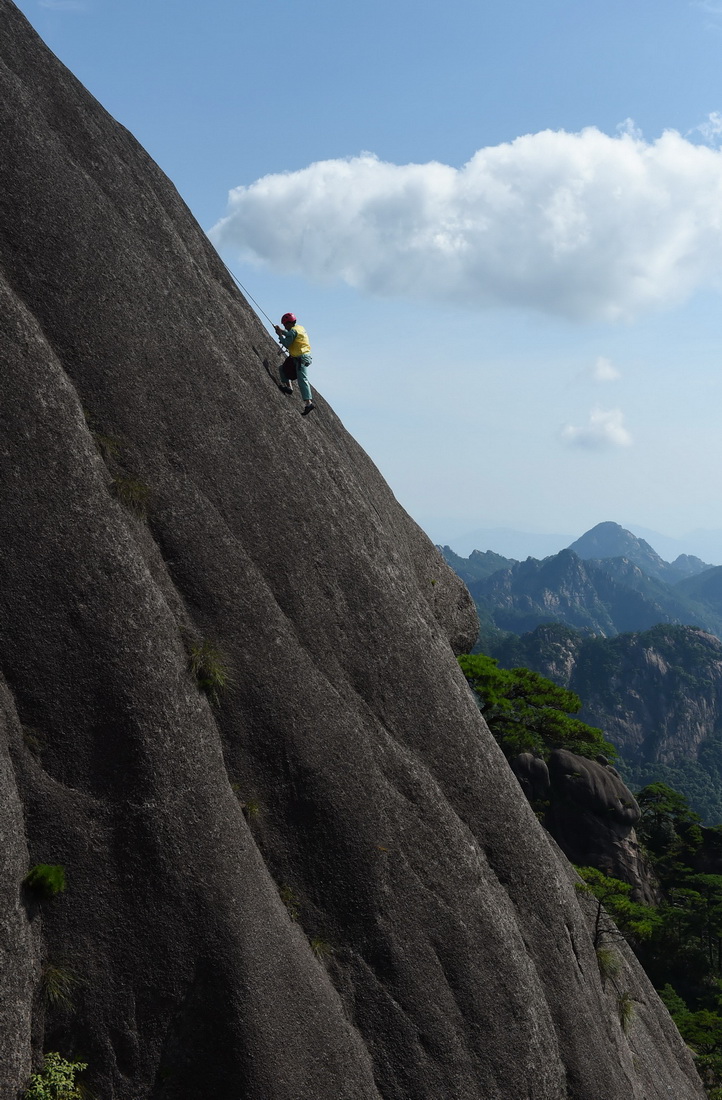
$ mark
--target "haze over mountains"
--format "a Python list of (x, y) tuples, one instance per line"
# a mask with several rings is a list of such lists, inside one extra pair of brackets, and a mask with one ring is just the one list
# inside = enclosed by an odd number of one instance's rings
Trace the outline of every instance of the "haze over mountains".
[[(543, 558), (557, 553), (573, 543), (576, 535), (566, 534), (525, 532), (505, 527), (485, 527), (472, 530), (448, 539), (448, 546), (459, 556), (468, 556), (475, 550), (490, 549), (508, 558), (522, 561), (528, 557)], [(691, 554), (713, 564), (722, 564), (722, 530), (696, 530), (683, 537), (674, 538), (635, 524), (625, 524), (626, 528), (634, 531), (638, 538), (646, 540), (666, 561), (672, 561), (682, 554)]]

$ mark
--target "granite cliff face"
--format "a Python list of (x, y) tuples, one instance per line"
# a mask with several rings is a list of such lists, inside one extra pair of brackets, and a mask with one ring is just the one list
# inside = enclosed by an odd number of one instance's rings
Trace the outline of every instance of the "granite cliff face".
[[(10, 0), (0, 0), (0, 124), (8, 154), (0, 158), (0, 820), (2, 824), (0, 1097), (14, 1098), (44, 1049), (84, 1058), (92, 1091), (107, 1100), (649, 1100), (704, 1096), (687, 1051), (634, 958), (603, 989), (584, 912), (567, 863), (551, 847), (479, 714), (452, 652), (472, 644), (477, 622), (467, 593), (321, 398), (315, 416), (303, 419), (270, 377), (278, 354), (173, 188), (133, 140), (44, 48)], [(189, 672), (188, 651), (212, 640), (233, 670), (234, 682), (214, 706)], [(40, 902), (21, 886), (29, 865), (63, 864), (69, 889)], [(76, 978), (67, 1004), (48, 996), (49, 975), (62, 969)], [(636, 1020), (625, 1034), (617, 1017), (620, 991), (635, 999)]]

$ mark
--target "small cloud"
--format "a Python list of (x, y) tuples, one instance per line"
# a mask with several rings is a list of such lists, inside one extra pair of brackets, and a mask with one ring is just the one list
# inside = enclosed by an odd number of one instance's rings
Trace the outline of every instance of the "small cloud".
[(709, 113), (706, 121), (693, 128), (688, 134), (700, 133), (707, 144), (714, 147), (718, 147), (722, 138), (722, 114), (716, 111)]
[(643, 140), (643, 133), (641, 129), (637, 127), (633, 119), (628, 117), (616, 126), (616, 132), (621, 136), (625, 135), (637, 140)]
[(626, 447), (632, 445), (632, 437), (623, 424), (623, 415), (620, 409), (613, 409), (607, 410), (596, 408), (590, 414), (589, 423), (583, 427), (568, 425), (561, 430), (561, 439), (569, 445), (589, 449), (601, 449), (609, 447)]
[(591, 375), (594, 380), (600, 382), (609, 382), (618, 380), (621, 376), (620, 372), (612, 363), (609, 359), (599, 356), (591, 369)]

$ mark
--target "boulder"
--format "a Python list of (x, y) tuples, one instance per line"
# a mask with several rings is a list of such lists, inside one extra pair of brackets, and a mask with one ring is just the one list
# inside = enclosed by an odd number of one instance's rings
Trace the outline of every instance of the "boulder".
[(570, 861), (579, 866), (591, 866), (631, 884), (635, 900), (653, 905), (660, 900), (659, 885), (640, 845), (634, 828), (641, 816), (639, 806), (617, 771), (602, 757), (592, 760), (562, 749), (551, 752), (549, 760), (548, 808), (544, 818), (545, 825)]

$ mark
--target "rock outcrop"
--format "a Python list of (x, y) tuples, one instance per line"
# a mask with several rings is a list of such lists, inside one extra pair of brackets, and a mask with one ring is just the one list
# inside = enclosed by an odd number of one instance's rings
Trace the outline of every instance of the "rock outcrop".
[(543, 806), (543, 823), (569, 860), (577, 866), (591, 866), (632, 885), (634, 899), (647, 904), (656, 904), (660, 899), (659, 886), (641, 849), (634, 828), (641, 816), (637, 803), (615, 768), (603, 757), (592, 760), (562, 749), (551, 752), (548, 764), (529, 753), (520, 754), (512, 763), (512, 767), (530, 803)]
[[(617, 980), (637, 1003), (636, 1021), (623, 1031), (615, 989), (601, 985), (587, 921), (568, 865), (548, 841), (482, 720), (452, 652), (472, 643), (477, 624), (468, 594), (322, 399), (311, 419), (279, 393), (272, 376), (278, 354), (172, 186), (134, 141), (48, 52), (9, 0), (0, 0), (0, 122), (7, 154), (0, 159), (0, 819), (2, 823), (0, 1096), (14, 1097), (44, 1049), (83, 1058), (93, 1092), (107, 1100), (649, 1100), (704, 1097), (691, 1060), (664, 1009), (631, 956)], [(46, 900), (21, 887), (27, 868), (41, 862), (65, 867), (68, 889)]]

